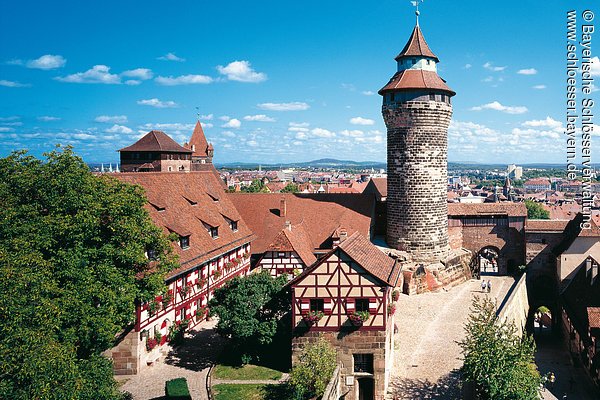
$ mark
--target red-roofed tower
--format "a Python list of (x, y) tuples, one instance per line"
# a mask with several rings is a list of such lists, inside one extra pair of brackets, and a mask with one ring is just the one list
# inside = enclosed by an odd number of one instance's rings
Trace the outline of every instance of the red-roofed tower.
[(383, 96), (382, 112), (387, 129), (387, 165), (388, 169), (387, 226), (387, 242), (390, 247), (410, 253), (414, 261), (428, 263), (444, 262), (448, 255), (447, 180), (447, 131), (452, 113), (451, 97), (456, 95), (437, 74), (438, 58), (430, 49), (419, 27), (417, 10), (417, 22), (407, 43), (395, 59), (397, 63), (397, 71), (387, 84), (378, 93)]
[(204, 170), (202, 164), (212, 164), (212, 160), (214, 155), (214, 149), (211, 143), (208, 143), (200, 121), (197, 122), (189, 142), (184, 144), (185, 148), (192, 150), (192, 170)]

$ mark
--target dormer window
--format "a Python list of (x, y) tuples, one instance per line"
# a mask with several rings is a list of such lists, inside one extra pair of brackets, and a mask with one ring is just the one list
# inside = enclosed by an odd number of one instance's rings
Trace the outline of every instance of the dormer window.
[(186, 249), (189, 248), (190, 242), (190, 236), (188, 235), (186, 236), (180, 236), (179, 241), (180, 246), (182, 249)]
[(237, 221), (229, 221), (229, 224), (232, 231), (235, 232), (238, 230), (238, 225)]
[(209, 232), (212, 238), (214, 239), (218, 238), (218, 227), (210, 227)]
[(218, 202), (219, 200), (218, 196), (215, 195), (210, 193), (207, 193), (207, 194), (214, 202)]

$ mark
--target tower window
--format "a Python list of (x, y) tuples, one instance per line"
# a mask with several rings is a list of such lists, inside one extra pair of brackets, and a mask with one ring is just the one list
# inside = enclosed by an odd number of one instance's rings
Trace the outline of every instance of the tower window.
[(431, 93), (429, 95), (429, 99), (430, 101), (434, 101), (436, 100), (435, 98), (435, 94)]
[(390, 100), (391, 102), (395, 101), (395, 93), (390, 93)]
[(412, 65), (416, 64), (416, 59), (411, 59), (412, 63)]
[(430, 65), (430, 61), (432, 61), (428, 59), (427, 61), (427, 65)]

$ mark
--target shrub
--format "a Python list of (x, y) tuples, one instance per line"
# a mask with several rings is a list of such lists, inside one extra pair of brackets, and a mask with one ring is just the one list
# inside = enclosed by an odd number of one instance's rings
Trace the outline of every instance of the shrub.
[(187, 381), (185, 378), (178, 378), (167, 381), (165, 384), (165, 392), (167, 399), (186, 400), (191, 400), (191, 396), (189, 392)]
[(326, 387), (334, 372), (336, 367), (336, 350), (321, 336), (316, 343), (307, 345), (299, 356), (298, 361), (291, 371), (289, 380), (290, 386), (294, 389), (297, 399), (305, 399), (322, 396)]

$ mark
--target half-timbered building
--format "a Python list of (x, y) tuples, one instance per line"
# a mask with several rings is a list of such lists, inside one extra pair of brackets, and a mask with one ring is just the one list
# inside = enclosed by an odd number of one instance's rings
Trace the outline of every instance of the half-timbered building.
[(393, 319), (395, 308), (394, 288), (401, 284), (400, 263), (386, 255), (359, 233), (355, 232), (289, 283), (292, 289), (292, 312), (294, 334), (292, 340), (293, 364), (304, 346), (317, 340), (322, 335), (337, 349), (338, 361), (341, 365), (342, 383), (342, 393), (346, 393), (346, 400), (363, 399), (383, 399), (388, 383), (390, 370), (393, 364)]
[[(160, 346), (165, 344), (170, 327), (186, 320), (192, 328), (206, 318), (207, 304), (214, 290), (234, 277), (247, 275), (250, 265), (250, 243), (254, 237), (225, 193), (219, 180), (211, 170), (187, 173), (124, 173), (116, 175), (117, 179), (144, 187), (148, 203), (147, 208), (154, 223), (176, 238), (172, 246), (179, 259), (179, 267), (169, 273), (165, 280), (167, 288), (164, 294), (147, 303), (137, 305), (135, 326), (110, 354), (114, 362), (115, 374), (135, 374), (144, 366), (152, 363), (160, 357)], [(147, 257), (153, 257), (150, 250)]]

